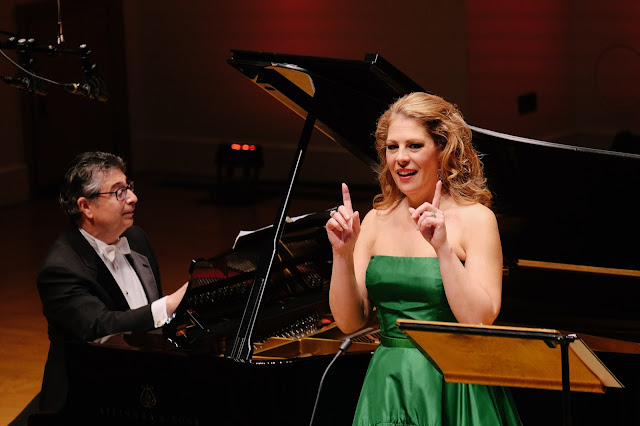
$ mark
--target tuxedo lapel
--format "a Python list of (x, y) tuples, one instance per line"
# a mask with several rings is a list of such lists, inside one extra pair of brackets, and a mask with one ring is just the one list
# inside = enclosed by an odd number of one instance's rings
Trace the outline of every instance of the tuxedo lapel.
[(103, 288), (109, 295), (116, 304), (116, 309), (123, 311), (129, 309), (129, 305), (122, 291), (109, 270), (102, 260), (98, 258), (99, 263), (97, 265), (97, 280)]
[(158, 288), (157, 284), (148, 259), (147, 257), (133, 250), (132, 250), (130, 254), (126, 256), (136, 272), (143, 286), (149, 303), (159, 299)]
[[(122, 310), (129, 309), (129, 306), (120, 288), (107, 267), (98, 255), (94, 249), (76, 227), (72, 227), (68, 233), (68, 238), (69, 242), (75, 249), (83, 260), (87, 268), (95, 274), (96, 279), (113, 300), (116, 306), (115, 309)], [(131, 253), (125, 256), (134, 269), (142, 284), (149, 303), (159, 299), (160, 297), (156, 280), (148, 258), (142, 254), (134, 250), (132, 245)], [(131, 244), (136, 239), (132, 237), (128, 239)]]
[(70, 243), (80, 256), (88, 269), (93, 273), (96, 280), (113, 301), (114, 305), (109, 307), (113, 309), (122, 310), (129, 309), (129, 306), (120, 288), (110, 272), (104, 263), (100, 258), (94, 249), (76, 227), (73, 227), (68, 234)]

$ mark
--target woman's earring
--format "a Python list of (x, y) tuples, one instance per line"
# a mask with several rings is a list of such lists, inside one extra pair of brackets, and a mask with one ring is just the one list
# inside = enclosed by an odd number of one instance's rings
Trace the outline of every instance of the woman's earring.
[(442, 181), (443, 179), (443, 177), (441, 169), (438, 169), (437, 174), (439, 180)]

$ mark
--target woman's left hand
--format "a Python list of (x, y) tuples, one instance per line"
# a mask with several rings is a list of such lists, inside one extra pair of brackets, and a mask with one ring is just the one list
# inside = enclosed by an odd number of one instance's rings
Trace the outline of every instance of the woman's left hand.
[(426, 202), (416, 208), (409, 208), (409, 212), (412, 218), (416, 223), (423, 236), (434, 248), (436, 252), (446, 243), (447, 239), (444, 213), (439, 208), (440, 203), (442, 182), (438, 180), (436, 187), (432, 203)]

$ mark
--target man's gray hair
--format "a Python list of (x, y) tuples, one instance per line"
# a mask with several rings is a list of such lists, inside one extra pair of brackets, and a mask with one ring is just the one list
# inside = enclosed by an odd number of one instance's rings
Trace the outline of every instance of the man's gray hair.
[(118, 156), (108, 153), (96, 151), (83, 153), (74, 158), (67, 168), (61, 188), (59, 196), (59, 201), (65, 212), (74, 223), (78, 222), (82, 215), (77, 204), (78, 199), (82, 197), (91, 198), (96, 196), (100, 191), (102, 183), (102, 176), (107, 172), (117, 169), (125, 173), (126, 169), (126, 163)]

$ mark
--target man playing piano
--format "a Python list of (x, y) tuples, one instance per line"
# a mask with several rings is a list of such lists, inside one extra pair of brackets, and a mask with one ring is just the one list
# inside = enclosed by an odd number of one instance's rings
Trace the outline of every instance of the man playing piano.
[(186, 283), (174, 293), (162, 298), (158, 265), (146, 234), (132, 223), (137, 199), (132, 182), (127, 180), (125, 163), (120, 157), (104, 152), (87, 152), (76, 157), (68, 167), (60, 193), (60, 203), (71, 220), (71, 226), (56, 240), (44, 260), (37, 278), (37, 284), (48, 326), (50, 345), (40, 396), (40, 409), (46, 411), (59, 410), (65, 402), (67, 387), (64, 347), (65, 342), (72, 341), (90, 342), (113, 334), (132, 331), (146, 331), (162, 326), (174, 312), (186, 291)]
[(333, 267), (329, 300), (336, 323), (343, 332), (352, 333), (366, 324), (375, 305), (382, 332), (381, 344), (372, 357), (361, 392), (353, 424), (358, 426), (380, 424), (425, 425), (517, 425), (521, 423), (508, 388), (449, 383), (406, 338), (395, 325), (396, 318), (482, 324), (492, 324), (500, 311), (502, 279), (502, 251), (496, 218), (490, 208), (491, 194), (487, 188), (480, 160), (471, 143), (471, 131), (456, 108), (438, 96), (422, 93), (412, 93), (399, 99), (380, 117), (376, 132), (376, 147), (380, 161), (379, 178), (382, 193), (375, 197), (373, 208), (360, 223), (359, 213), (353, 211), (347, 186), (343, 184), (343, 203), (326, 223), (327, 233), (333, 248)]

